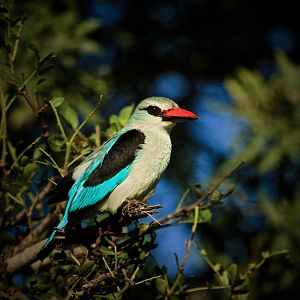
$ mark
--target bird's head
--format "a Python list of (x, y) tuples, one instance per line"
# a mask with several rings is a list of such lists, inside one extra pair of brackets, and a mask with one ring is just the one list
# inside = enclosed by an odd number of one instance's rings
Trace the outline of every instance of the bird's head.
[(190, 111), (179, 108), (177, 103), (170, 99), (165, 97), (150, 97), (140, 102), (137, 106), (133, 114), (130, 119), (130, 123), (141, 124), (145, 124), (146, 126), (159, 127), (169, 129), (171, 129), (176, 123), (181, 122), (194, 120), (199, 118), (198, 115)]

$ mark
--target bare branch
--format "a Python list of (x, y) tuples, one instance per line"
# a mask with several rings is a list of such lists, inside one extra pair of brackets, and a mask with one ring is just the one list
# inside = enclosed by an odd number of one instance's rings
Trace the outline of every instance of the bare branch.
[(21, 243), (17, 245), (14, 249), (14, 253), (16, 254), (27, 248), (28, 246), (32, 245), (36, 238), (38, 238), (44, 232), (45, 232), (53, 220), (54, 218), (54, 216), (50, 214), (48, 214), (42, 221), (40, 225), (35, 229), (30, 232), (21, 242)]
[[(202, 210), (209, 208), (214, 204), (210, 202), (206, 204), (200, 205), (208, 198), (221, 186), (224, 181), (232, 176), (245, 162), (246, 161), (241, 161), (238, 165), (234, 167), (231, 171), (224, 175), (212, 188), (207, 191), (195, 202), (185, 207), (181, 208), (170, 214), (150, 224), (148, 228), (145, 229), (147, 233), (155, 228), (157, 228), (165, 224), (174, 219), (178, 218), (178, 217), (186, 215), (193, 211), (197, 206)], [(140, 234), (145, 234), (145, 232), (141, 230)]]
[(9, 273), (13, 273), (22, 267), (35, 261), (37, 255), (41, 249), (45, 241), (43, 240), (32, 246), (27, 248), (22, 252), (10, 258), (5, 261), (6, 268), (6, 272)]

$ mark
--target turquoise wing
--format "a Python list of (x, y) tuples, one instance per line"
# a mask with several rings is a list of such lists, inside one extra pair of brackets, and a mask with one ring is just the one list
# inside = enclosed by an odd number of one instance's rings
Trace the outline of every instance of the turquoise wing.
[(129, 173), (131, 165), (127, 166), (116, 174), (116, 175), (100, 184), (93, 186), (87, 186), (81, 185), (78, 187), (74, 185), (70, 192), (72, 196), (68, 204), (66, 210), (72, 213), (88, 207), (91, 207), (95, 205), (100, 201), (110, 194), (114, 189), (126, 179)]
[(143, 145), (145, 140), (145, 135), (137, 129), (131, 129), (122, 133), (105, 143), (102, 148), (90, 155), (83, 163), (83, 164), (88, 162), (88, 166), (84, 171), (77, 179), (68, 194), (69, 198), (65, 213), (66, 218), (69, 213), (76, 212), (86, 208), (94, 206), (107, 196), (128, 177), (132, 165)]

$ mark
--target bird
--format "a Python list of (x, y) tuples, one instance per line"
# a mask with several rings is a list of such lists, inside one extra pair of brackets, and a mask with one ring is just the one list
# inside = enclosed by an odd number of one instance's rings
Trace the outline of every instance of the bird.
[(199, 117), (196, 113), (180, 108), (176, 102), (166, 97), (150, 97), (141, 101), (136, 107), (127, 124), (112, 137), (84, 159), (74, 170), (64, 177), (54, 189), (52, 203), (55, 202), (56, 197), (61, 195), (63, 190), (68, 189), (68, 198), (63, 217), (43, 246), (41, 251), (45, 253), (51, 252), (55, 245), (55, 240), (59, 237), (59, 233), (63, 232), (73, 224), (80, 221), (86, 215), (90, 216), (98, 212), (107, 212), (115, 214), (124, 201), (141, 200), (153, 190), (170, 161), (171, 150), (172, 146), (170, 136), (170, 132), (176, 123), (198, 119)]

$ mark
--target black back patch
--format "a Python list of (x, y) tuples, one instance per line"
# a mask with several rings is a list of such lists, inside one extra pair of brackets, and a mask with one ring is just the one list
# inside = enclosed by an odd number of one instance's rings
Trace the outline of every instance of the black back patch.
[(137, 150), (141, 149), (141, 145), (145, 143), (145, 134), (135, 128), (124, 133), (115, 143), (109, 151), (105, 157), (102, 163), (94, 170), (86, 181), (83, 186), (95, 186), (113, 177), (120, 171), (127, 166), (132, 163), (136, 156)]

